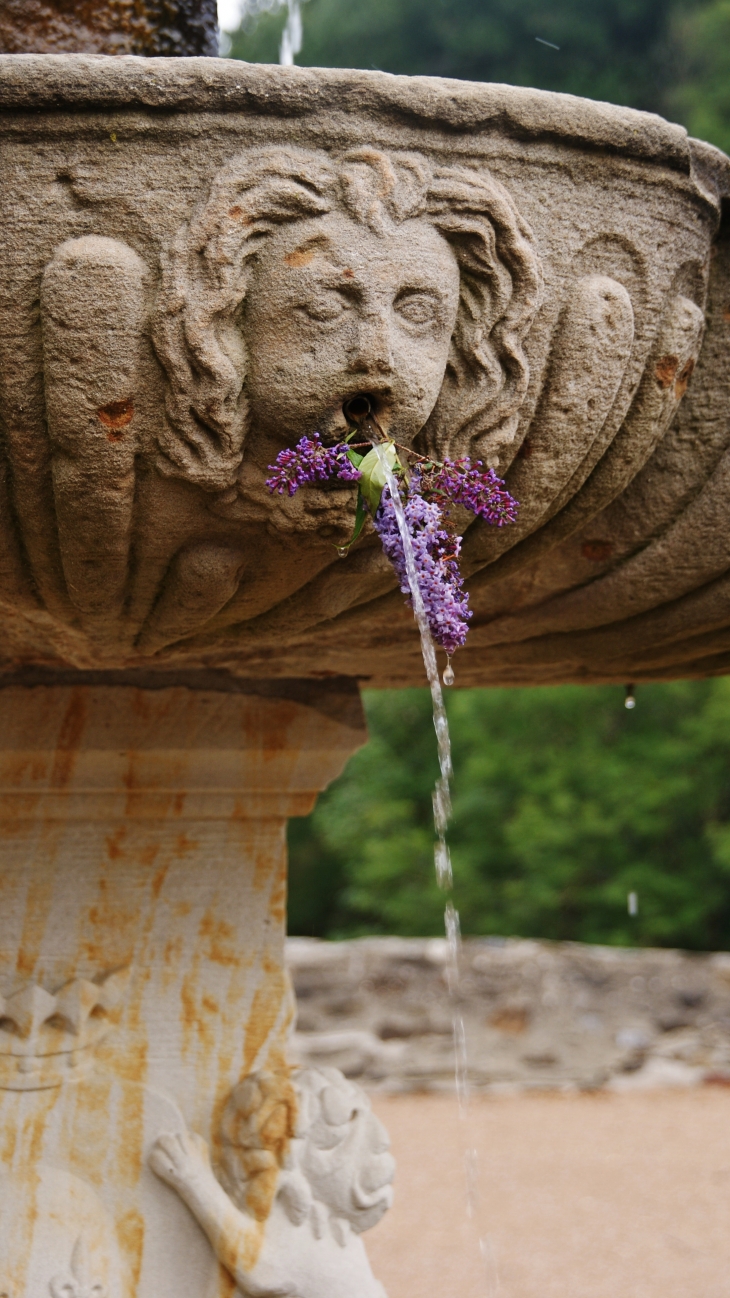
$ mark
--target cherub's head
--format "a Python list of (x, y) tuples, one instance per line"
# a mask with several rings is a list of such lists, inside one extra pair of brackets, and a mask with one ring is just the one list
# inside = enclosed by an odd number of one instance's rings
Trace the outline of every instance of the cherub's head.
[(398, 442), (418, 445), (435, 455), (475, 453), (488, 456), (513, 436), (528, 377), (522, 343), (540, 299), (540, 270), (529, 232), (505, 190), (482, 169), (466, 164), (433, 168), (422, 156), (360, 148), (335, 158), (322, 152), (279, 146), (242, 153), (216, 175), (207, 201), (180, 231), (165, 263), (154, 341), (168, 376), (168, 429), (160, 441), (162, 471), (218, 492), (235, 481), (249, 428), (253, 434), (245, 453), (265, 465), (283, 446), (317, 430), (328, 440), (345, 431), (343, 404), (352, 395), (366, 392), (381, 423)]

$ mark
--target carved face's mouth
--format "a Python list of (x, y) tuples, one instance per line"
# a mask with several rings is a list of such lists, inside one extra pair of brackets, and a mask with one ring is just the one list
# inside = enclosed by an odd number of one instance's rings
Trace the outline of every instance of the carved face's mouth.
[(342, 407), (343, 414), (348, 423), (359, 424), (375, 413), (374, 406), (374, 399), (368, 393), (359, 393), (345, 400)]
[(376, 393), (368, 392), (360, 392), (343, 400), (342, 412), (350, 430), (357, 429), (357, 447), (364, 453), (373, 443), (386, 440), (387, 435), (382, 426), (382, 420), (390, 415), (390, 409)]

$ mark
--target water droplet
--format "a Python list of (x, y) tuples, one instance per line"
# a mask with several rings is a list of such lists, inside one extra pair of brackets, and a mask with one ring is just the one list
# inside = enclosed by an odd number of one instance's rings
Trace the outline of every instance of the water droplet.
[(453, 879), (452, 868), (449, 849), (444, 840), (440, 839), (435, 845), (434, 850), (435, 866), (438, 886), (445, 891), (450, 890), (453, 885)]
[(450, 659), (447, 659), (447, 664), (444, 670), (442, 679), (445, 686), (451, 686), (454, 684), (455, 676)]
[(632, 890), (628, 895), (627, 900), (627, 907), (629, 916), (634, 917), (638, 915), (638, 894)]
[(346, 558), (348, 553), (348, 546), (337, 546), (336, 548), (338, 556), (342, 559)]
[(633, 684), (628, 684), (626, 688), (624, 704), (625, 708), (631, 710), (636, 707), (635, 688)]

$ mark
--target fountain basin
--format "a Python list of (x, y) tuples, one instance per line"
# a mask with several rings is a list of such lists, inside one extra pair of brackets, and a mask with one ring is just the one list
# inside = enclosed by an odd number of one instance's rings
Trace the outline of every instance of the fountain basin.
[(0, 581), (2, 670), (215, 670), (245, 677), (353, 676), (376, 685), (420, 683), (420, 652), (411, 617), (373, 535), (365, 535), (343, 563), (334, 548), (351, 534), (355, 491), (306, 489), (291, 501), (270, 496), (262, 483), (276, 451), (317, 430), (334, 438), (344, 427), (342, 401), (365, 391), (393, 437), (439, 457), (472, 454), (498, 467), (521, 506), (518, 523), (500, 530), (464, 518), (464, 562), (475, 612), (468, 647), (458, 658), (462, 684), (646, 679), (726, 670), (726, 530), (719, 525), (728, 443), (728, 252), (720, 218), (730, 179), (726, 156), (652, 115), (546, 92), (371, 73), (251, 66), (231, 61), (18, 55), (0, 57), (4, 261), (0, 276), (0, 376), (5, 442)]

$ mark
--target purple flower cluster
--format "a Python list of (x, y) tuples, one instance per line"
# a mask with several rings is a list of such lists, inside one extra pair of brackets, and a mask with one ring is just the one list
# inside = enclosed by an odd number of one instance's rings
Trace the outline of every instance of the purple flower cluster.
[[(408, 497), (404, 504), (406, 521), (411, 535), (419, 586), (433, 639), (450, 655), (465, 643), (471, 613), (458, 566), (461, 538), (450, 534), (443, 529), (441, 511), (435, 502), (425, 500), (418, 492), (418, 474), (414, 473)], [(386, 485), (374, 520), (384, 551), (394, 567), (399, 579), (401, 591), (408, 596), (408, 602), (412, 604), (402, 541), (390, 491)]]
[(485, 466), (480, 460), (472, 464), (468, 457), (456, 461), (447, 461), (442, 465), (429, 470), (424, 475), (424, 489), (428, 495), (433, 492), (444, 496), (453, 503), (464, 506), (477, 516), (498, 527), (516, 520), (518, 505), (494, 470)]
[[(460, 535), (451, 535), (443, 526), (442, 506), (448, 502), (461, 505), (492, 525), (500, 526), (515, 521), (518, 505), (492, 468), (465, 458), (413, 468), (408, 486), (402, 485), (406, 521), (411, 535), (418, 581), (433, 640), (450, 656), (465, 643), (471, 613), (458, 565), (461, 543)], [(303, 437), (295, 447), (280, 451), (265, 484), (272, 493), (294, 495), (301, 486), (336, 478), (349, 483), (362, 479), (362, 471), (349, 460), (347, 444), (324, 447), (317, 432), (311, 437)], [(396, 571), (402, 591), (412, 603), (404, 552), (391, 494), (386, 485), (373, 520), (385, 552)], [(360, 492), (355, 540), (359, 533), (365, 499), (372, 499), (372, 494)]]
[(339, 444), (333, 447), (326, 447), (322, 445), (319, 433), (315, 432), (311, 438), (303, 437), (295, 448), (286, 448), (278, 454), (274, 465), (270, 467), (271, 475), (265, 482), (270, 492), (282, 495), (286, 492), (291, 498), (301, 486), (334, 478), (352, 482), (357, 481), (360, 476), (359, 470), (349, 461), (346, 444)]

